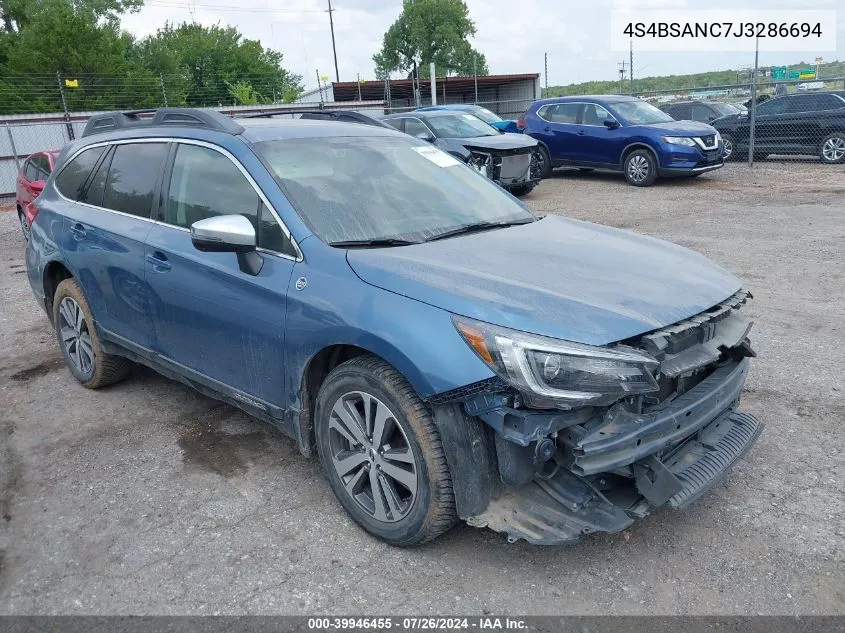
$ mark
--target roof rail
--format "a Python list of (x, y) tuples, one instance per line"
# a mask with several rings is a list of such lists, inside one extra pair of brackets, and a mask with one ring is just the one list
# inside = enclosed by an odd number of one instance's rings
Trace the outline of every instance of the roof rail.
[(244, 128), (229, 117), (215, 111), (189, 108), (160, 108), (126, 111), (119, 111), (90, 116), (82, 135), (84, 137), (103, 132), (133, 127), (150, 126), (166, 126), (171, 125), (207, 128), (235, 135), (242, 133)]

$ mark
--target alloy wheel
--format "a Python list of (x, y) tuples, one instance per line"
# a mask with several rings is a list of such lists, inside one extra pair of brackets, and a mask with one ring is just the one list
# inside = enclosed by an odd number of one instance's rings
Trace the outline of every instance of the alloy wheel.
[(89, 329), (82, 310), (77, 302), (72, 297), (66, 297), (61, 300), (59, 311), (59, 328), (62, 342), (69, 358), (77, 370), (84, 374), (89, 374), (92, 370), (95, 356)]
[(19, 214), (19, 220), (21, 227), (22, 232), (24, 237), (26, 241), (29, 241), (31, 234), (31, 230), (25, 215), (22, 211)]
[(368, 393), (357, 391), (344, 394), (334, 403), (329, 420), (329, 442), (331, 462), (347, 493), (361, 509), (376, 520), (388, 523), (396, 522), (407, 516), (414, 504), (417, 494), (419, 469), (407, 436), (393, 413), (385, 403)]
[(649, 176), (649, 164), (646, 158), (640, 155), (635, 155), (628, 162), (627, 172), (630, 179), (635, 182), (642, 182)]
[(837, 136), (829, 138), (823, 143), (822, 152), (823, 158), (828, 162), (839, 162), (845, 155), (845, 138)]
[(726, 160), (730, 157), (733, 152), (733, 142), (729, 139), (723, 139), (723, 146), (724, 148), (723, 159)]

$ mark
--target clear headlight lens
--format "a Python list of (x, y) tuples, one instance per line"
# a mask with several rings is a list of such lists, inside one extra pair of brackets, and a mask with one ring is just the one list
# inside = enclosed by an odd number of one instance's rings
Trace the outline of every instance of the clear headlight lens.
[(659, 390), (651, 371), (660, 363), (645, 352), (622, 346), (611, 348), (590, 346), (513, 330), (461, 317), (454, 316), (453, 320), (457, 329), (467, 343), (486, 364), (505, 381), (523, 393), (528, 404), (543, 407), (553, 406), (568, 409), (584, 406), (604, 406), (628, 396)]
[(660, 136), (665, 143), (680, 145), (693, 147), (696, 145), (694, 140), (692, 138), (688, 137)]

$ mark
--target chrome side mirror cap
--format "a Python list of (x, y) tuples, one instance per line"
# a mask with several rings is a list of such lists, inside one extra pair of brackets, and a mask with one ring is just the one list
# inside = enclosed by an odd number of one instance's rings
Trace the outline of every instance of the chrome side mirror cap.
[(259, 274), (263, 265), (263, 258), (256, 251), (256, 235), (254, 226), (245, 216), (232, 214), (210, 217), (193, 223), (190, 228), (192, 244), (197, 250), (205, 252), (236, 252), (239, 266), (241, 271), (254, 276)]

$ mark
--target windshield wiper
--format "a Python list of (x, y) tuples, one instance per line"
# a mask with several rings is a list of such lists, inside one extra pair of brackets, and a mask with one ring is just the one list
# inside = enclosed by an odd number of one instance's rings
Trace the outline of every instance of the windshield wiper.
[(350, 240), (329, 242), (328, 244), (333, 247), (354, 248), (362, 248), (386, 246), (402, 246), (422, 243), (421, 242), (408, 240), (397, 238), (378, 238), (376, 239)]
[(454, 229), (443, 232), (425, 240), (427, 242), (443, 239), (457, 235), (512, 226), (525, 224), (535, 222), (535, 218), (518, 220), (502, 222), (482, 222), (465, 225)]

